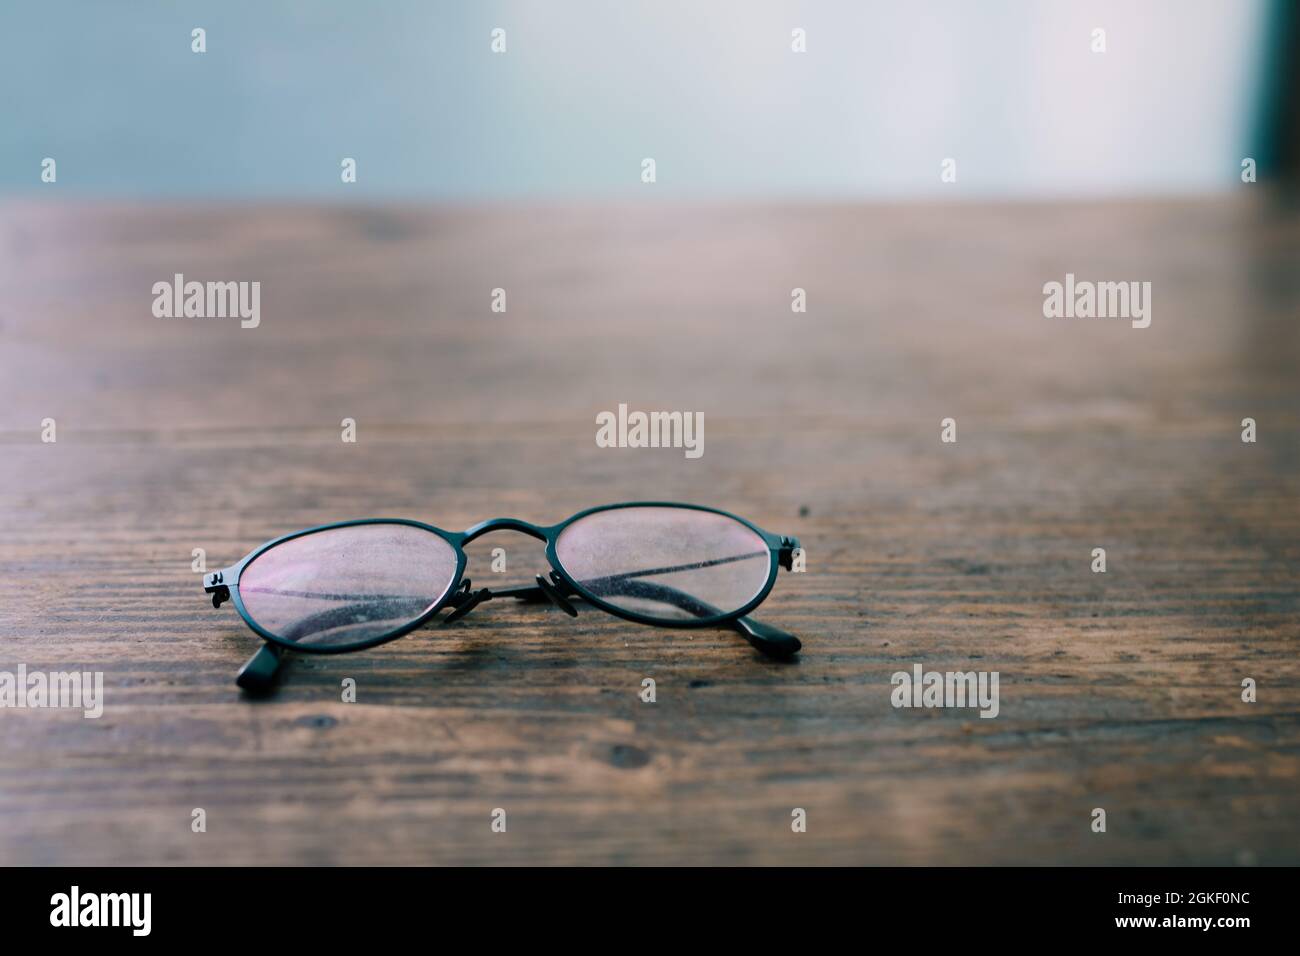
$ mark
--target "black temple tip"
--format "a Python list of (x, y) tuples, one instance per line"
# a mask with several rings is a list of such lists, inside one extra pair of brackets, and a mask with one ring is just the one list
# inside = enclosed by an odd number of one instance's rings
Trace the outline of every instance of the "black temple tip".
[(258, 695), (268, 693), (275, 687), (283, 653), (283, 649), (267, 642), (243, 665), (236, 678), (236, 684), (251, 694)]

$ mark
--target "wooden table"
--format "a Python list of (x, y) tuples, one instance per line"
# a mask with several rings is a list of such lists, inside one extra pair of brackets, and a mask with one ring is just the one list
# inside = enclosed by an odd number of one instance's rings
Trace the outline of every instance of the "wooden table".
[[(100, 720), (66, 710), (0, 710), (0, 864), (1300, 863), (1300, 666), (1296, 663), (1300, 553), (1300, 217), (1249, 191), (1221, 200), (1136, 203), (405, 208), (4, 202), (0, 226), (0, 670), (103, 670), (106, 700)], [(729, 632), (654, 630), (586, 610), (574, 621), (548, 606), (492, 601), (461, 623), (351, 656), (295, 658), (274, 698), (247, 700), (231, 680), (256, 643), (229, 605), (213, 611), (191, 566), (195, 547), (218, 569), (273, 535), (351, 516), (412, 516), (455, 530), (496, 515), (549, 523), (597, 502), (650, 498), (714, 503), (805, 542), (807, 573), (782, 575), (760, 617), (804, 638), (797, 663), (770, 663)], [(620, 404), (704, 412), (706, 454), (595, 447), (595, 414)], [(1065, 277), (1153, 282), (1153, 322), (1043, 318), (1043, 285)], [(894, 709), (890, 676), (919, 662), (928, 670), (999, 672), (1000, 715), (985, 720), (969, 709)], [(261, 321), (153, 318), (151, 285), (173, 277), (261, 282)], [(470, 572), (478, 584), (523, 583), (546, 565), (538, 542), (507, 532), (472, 544)], [(1240, 441), (1242, 418), (1257, 419), (1258, 442)], [(508, 572), (489, 570), (493, 547), (506, 548)], [(943, 418), (957, 420), (957, 443), (939, 441)], [(356, 419), (357, 443), (340, 441), (342, 419)], [(1107, 573), (1090, 571), (1095, 547), (1107, 549)], [(806, 289), (808, 312), (791, 312), (793, 288)], [(657, 702), (639, 700), (644, 677), (657, 681)], [(491, 312), (492, 289), (506, 289), (507, 312)], [(1242, 702), (1242, 679), (1257, 681), (1258, 702)], [(357, 702), (340, 701), (345, 677), (357, 680)], [(807, 832), (791, 832), (792, 809), (806, 810)], [(1095, 807), (1107, 810), (1107, 832), (1091, 831)], [(55, 418), (57, 442), (41, 442), (44, 418)], [(493, 809), (507, 811), (507, 832), (492, 832)]]

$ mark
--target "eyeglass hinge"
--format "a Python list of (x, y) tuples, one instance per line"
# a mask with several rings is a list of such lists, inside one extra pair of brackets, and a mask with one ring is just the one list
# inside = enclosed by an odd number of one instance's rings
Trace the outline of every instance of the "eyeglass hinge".
[(213, 607), (218, 608), (226, 601), (230, 600), (230, 594), (228, 581), (233, 580), (232, 568), (207, 574), (204, 578), (204, 592), (213, 595)]

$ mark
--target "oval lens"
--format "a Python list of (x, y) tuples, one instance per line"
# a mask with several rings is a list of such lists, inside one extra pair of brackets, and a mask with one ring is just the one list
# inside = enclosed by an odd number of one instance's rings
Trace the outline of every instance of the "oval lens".
[(366, 643), (416, 620), (442, 600), (456, 577), (458, 562), (455, 548), (439, 535), (411, 525), (376, 523), (326, 529), (295, 537), (263, 552), (243, 569), (237, 587), (246, 612), (260, 627), (287, 642), (334, 649)]
[(636, 506), (595, 512), (569, 524), (558, 536), (555, 549), (562, 568), (590, 594), (623, 610), (666, 621), (710, 618), (740, 610), (760, 593), (769, 579), (772, 563), (771, 551), (761, 536), (741, 522), (720, 514), (687, 508), (656, 506)]

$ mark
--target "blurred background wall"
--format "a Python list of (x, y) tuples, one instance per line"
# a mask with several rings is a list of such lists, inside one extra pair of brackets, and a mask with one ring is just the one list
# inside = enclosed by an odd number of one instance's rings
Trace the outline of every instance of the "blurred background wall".
[[(657, 160), (657, 191), (687, 198), (924, 196), (941, 190), (940, 162), (955, 157), (962, 194), (1040, 197), (1193, 193), (1228, 189), (1239, 182), (1242, 157), (1269, 162), (1277, 25), (1292, 9), (1285, 0), (1158, 0), (1074, 3), (1037, 0), (929, 0), (913, 3), (740, 0), (621, 2), (590, 0), (491, 2), (245, 0), (107, 3), (90, 0), (49, 0), (0, 6), (0, 192), (38, 194), (42, 158), (58, 160), (58, 193), (123, 197), (367, 198), (402, 197), (460, 200), (532, 197), (638, 197), (642, 158)], [(358, 182), (340, 190), (341, 158), (357, 159)], [(207, 53), (191, 53), (193, 27), (206, 29)], [(791, 53), (791, 30), (806, 30), (807, 53)], [(507, 53), (491, 52), (491, 30), (506, 30)], [(1106, 53), (1092, 53), (1093, 29), (1106, 30)]]

